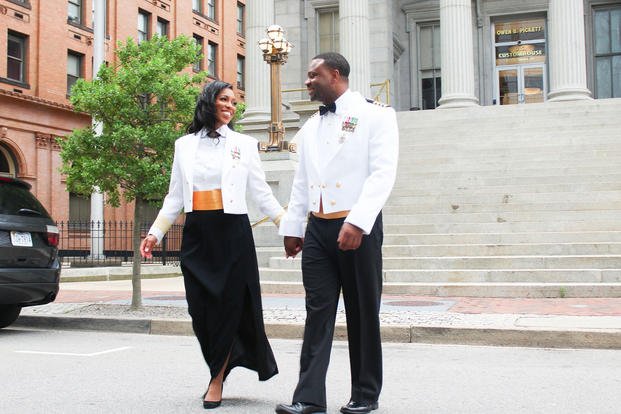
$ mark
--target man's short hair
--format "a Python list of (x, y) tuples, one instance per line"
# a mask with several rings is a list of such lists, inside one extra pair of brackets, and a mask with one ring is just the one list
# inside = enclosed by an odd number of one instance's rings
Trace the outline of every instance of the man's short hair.
[(350, 72), (350, 66), (348, 62), (345, 57), (338, 53), (334, 52), (327, 52), (316, 55), (313, 59), (323, 59), (325, 65), (332, 69), (338, 70), (341, 77), (347, 79)]

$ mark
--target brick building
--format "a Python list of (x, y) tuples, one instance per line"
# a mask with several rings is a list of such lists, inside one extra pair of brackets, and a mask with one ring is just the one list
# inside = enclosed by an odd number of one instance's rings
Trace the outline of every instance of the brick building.
[[(0, 54), (5, 57), (0, 59), (0, 174), (18, 177), (32, 184), (33, 191), (56, 220), (89, 219), (90, 201), (68, 193), (63, 178), (59, 172), (61, 162), (56, 137), (66, 136), (75, 128), (90, 124), (90, 117), (73, 112), (69, 99), (70, 88), (78, 78), (93, 79), (93, 0), (0, 0)], [(166, 35), (172, 38), (182, 34), (194, 37), (203, 47), (203, 59), (194, 69), (208, 70), (211, 78), (218, 78), (236, 85), (235, 92), (239, 99), (244, 99), (244, 67), (245, 43), (244, 32), (245, 0), (106, 0), (106, 30), (105, 51), (106, 61), (113, 61), (115, 44), (130, 37), (136, 40), (147, 39), (156, 34)], [(104, 216), (105, 220), (132, 220), (132, 206), (123, 206), (117, 209), (105, 207)]]

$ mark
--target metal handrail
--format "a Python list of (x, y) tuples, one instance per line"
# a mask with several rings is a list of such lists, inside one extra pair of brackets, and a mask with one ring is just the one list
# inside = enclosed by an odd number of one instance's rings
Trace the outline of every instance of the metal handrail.
[[(370, 86), (371, 88), (381, 86), (381, 87), (373, 99), (377, 101), (380, 97), (383, 91), (385, 95), (385, 104), (390, 106), (390, 79), (386, 79), (385, 81), (378, 83), (371, 83)], [(301, 92), (306, 91), (308, 88), (293, 88), (289, 89), (282, 89), (281, 93)]]

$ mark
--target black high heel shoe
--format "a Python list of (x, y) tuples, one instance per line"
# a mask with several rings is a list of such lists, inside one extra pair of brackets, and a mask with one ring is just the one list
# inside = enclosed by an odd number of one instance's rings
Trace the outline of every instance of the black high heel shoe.
[[(216, 401), (205, 401), (205, 398), (208, 392), (210, 386), (213, 379), (209, 381), (209, 384), (207, 390), (203, 395), (203, 408), (206, 409), (214, 409), (220, 406), (222, 402), (222, 397), (220, 400)], [(222, 394), (224, 385), (224, 382), (222, 385), (221, 395)]]

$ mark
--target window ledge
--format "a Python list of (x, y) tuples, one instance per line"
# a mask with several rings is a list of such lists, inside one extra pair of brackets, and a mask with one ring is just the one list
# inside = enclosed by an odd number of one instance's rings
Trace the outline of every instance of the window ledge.
[(85, 26), (80, 23), (77, 23), (68, 18), (67, 19), (67, 24), (68, 24), (74, 27), (85, 31), (90, 33), (94, 33), (94, 31), (92, 28)]
[(32, 10), (32, 7), (29, 0), (23, 1), (24, 2), (17, 0), (5, 0), (13, 4), (15, 4), (29, 10)]
[(20, 87), (26, 89), (30, 89), (30, 85), (27, 83), (7, 78), (1, 77), (0, 78), (0, 82), (9, 84), (11, 85)]
[(192, 10), (194, 14), (195, 14), (217, 25), (219, 25), (219, 24), (215, 19), (210, 17), (206, 15), (201, 12), (194, 10)]

